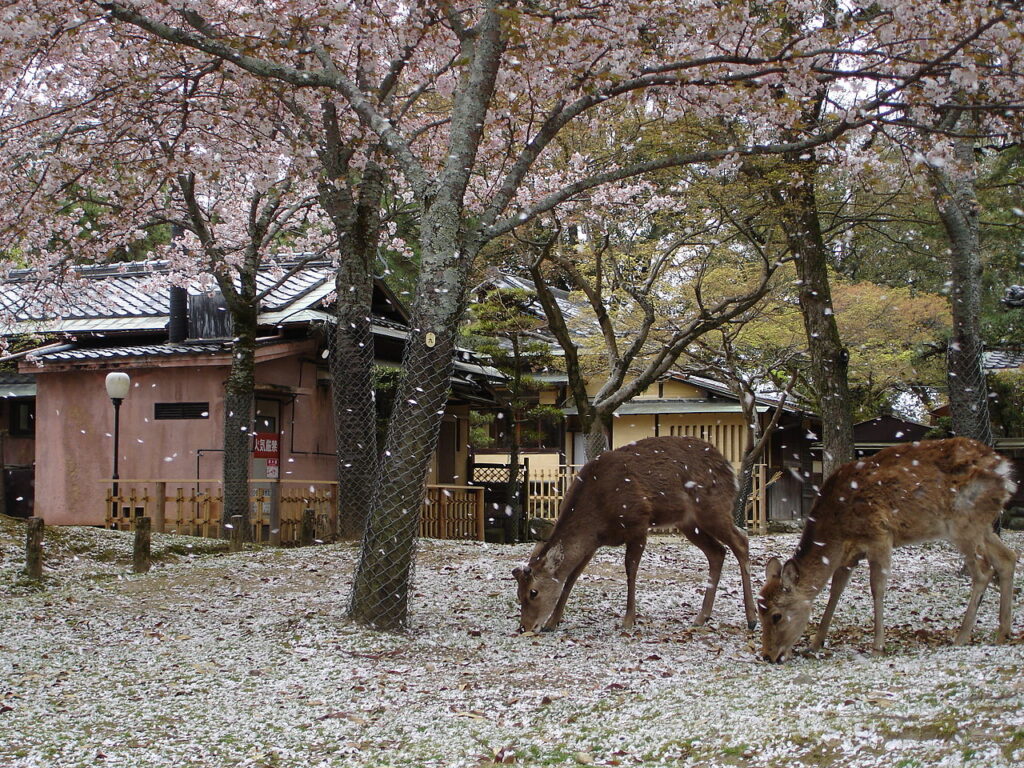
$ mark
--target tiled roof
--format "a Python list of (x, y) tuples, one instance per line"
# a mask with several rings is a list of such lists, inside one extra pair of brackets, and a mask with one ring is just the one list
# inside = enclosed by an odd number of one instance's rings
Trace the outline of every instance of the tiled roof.
[[(510, 290), (521, 290), (536, 294), (536, 284), (530, 280), (516, 275), (494, 271), (481, 283), (471, 291), (475, 294), (485, 292), (489, 289)], [(586, 318), (586, 306), (581, 302), (576, 302), (570, 299), (570, 292), (556, 287), (549, 287), (552, 295), (565, 317), (575, 319)], [(539, 318), (546, 319), (543, 310), (538, 299), (527, 311)]]
[(1014, 369), (1024, 367), (1024, 350), (988, 350), (983, 353), (983, 367), (987, 370)]
[(209, 342), (189, 342), (181, 344), (160, 344), (96, 348), (84, 347), (41, 353), (34, 358), (48, 363), (61, 362), (101, 361), (128, 358), (149, 357), (167, 357), (183, 355), (224, 354), (230, 351), (230, 343), (223, 341), (211, 341)]
[[(116, 266), (81, 266), (61, 284), (45, 283), (31, 270), (13, 270), (0, 285), (0, 314), (10, 313), (15, 325), (8, 332), (70, 332), (136, 331), (161, 329), (166, 325), (169, 309), (168, 265), (164, 262), (139, 262)], [(285, 278), (290, 265), (286, 263), (260, 272), (257, 282), (259, 292), (270, 289), (261, 304), (261, 322), (272, 324), (291, 322), (301, 312), (320, 305), (334, 291), (334, 270), (326, 262), (310, 262)], [(212, 287), (192, 280), (189, 292), (197, 293)]]

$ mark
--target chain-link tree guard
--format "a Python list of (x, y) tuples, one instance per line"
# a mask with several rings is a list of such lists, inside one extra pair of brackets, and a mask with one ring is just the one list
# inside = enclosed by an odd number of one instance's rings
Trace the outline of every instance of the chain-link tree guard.
[(327, 328), (335, 421), (338, 492), (338, 517), (337, 536), (347, 540), (356, 539), (362, 532), (368, 516), (378, 472), (378, 447), (376, 443), (376, 414), (374, 402), (372, 377), (374, 354), (369, 298), (361, 306), (359, 301), (343, 301), (340, 292), (335, 326)]
[(233, 516), (241, 516), (243, 539), (251, 537), (249, 487), (252, 414), (254, 398), (255, 354), (255, 320), (250, 324), (235, 322), (237, 337), (232, 346), (232, 361), (225, 386), (225, 403), (223, 454), (223, 488), (224, 498), (222, 524), (229, 527)]
[(432, 334), (414, 327), (407, 345), (402, 378), (398, 384), (396, 401), (381, 462), (374, 504), (365, 530), (361, 555), (355, 574), (349, 610), (351, 618), (361, 624), (383, 630), (399, 630), (406, 627), (408, 616), (408, 598), (413, 575), (415, 549), (427, 470), (437, 442), (440, 422), (445, 409), (453, 366), (453, 332)]
[(982, 364), (982, 344), (978, 338), (965, 333), (951, 343), (947, 350), (947, 369), (951, 423), (954, 434), (973, 438), (991, 446), (994, 442), (989, 408), (987, 383)]

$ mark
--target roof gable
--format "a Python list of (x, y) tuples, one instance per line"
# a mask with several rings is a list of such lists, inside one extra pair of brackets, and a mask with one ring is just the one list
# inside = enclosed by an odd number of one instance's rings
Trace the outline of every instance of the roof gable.
[[(148, 261), (111, 265), (78, 267), (59, 284), (43, 284), (45, 279), (32, 270), (14, 270), (0, 286), (0, 314), (10, 316), (5, 333), (125, 333), (163, 330), (168, 322), (171, 283), (180, 283), (165, 261)], [(261, 325), (278, 325), (324, 319), (323, 313), (329, 310), (334, 289), (335, 269), (329, 262), (293, 259), (262, 268), (257, 277), (257, 290), (268, 292), (261, 303), (259, 319)], [(408, 321), (408, 313), (394, 294), (379, 280), (374, 281), (373, 311), (387, 321), (403, 323)], [(193, 296), (216, 287), (209, 275), (185, 281), (185, 285)]]

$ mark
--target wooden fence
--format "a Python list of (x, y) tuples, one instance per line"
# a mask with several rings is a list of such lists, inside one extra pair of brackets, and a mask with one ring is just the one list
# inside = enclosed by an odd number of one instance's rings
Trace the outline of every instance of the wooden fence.
[[(152, 520), (152, 532), (221, 538), (227, 533), (223, 524), (223, 492), (220, 480), (119, 480), (117, 497), (112, 494), (112, 480), (107, 480), (105, 527), (118, 530), (133, 530), (135, 518), (146, 516)], [(333, 541), (337, 523), (338, 496), (336, 482), (290, 480), (268, 485), (265, 481), (249, 481), (251, 541), (276, 545), (298, 544), (301, 540), (303, 519), (307, 509), (312, 509), (315, 523), (314, 538), (321, 541)], [(421, 537), (483, 540), (483, 489), (465, 486), (429, 486), (421, 515), (420, 532)]]
[(746, 507), (746, 529), (749, 533), (761, 535), (766, 534), (768, 530), (767, 524), (768, 520), (768, 505), (767, 488), (778, 476), (769, 481), (767, 474), (767, 465), (758, 463), (753, 469), (751, 495)]
[[(527, 517), (554, 520), (558, 516), (562, 500), (569, 486), (581, 467), (577, 465), (562, 465), (555, 469), (530, 469), (527, 503), (526, 507)], [(767, 467), (763, 463), (755, 466), (751, 499), (747, 507), (747, 531), (756, 534), (763, 534), (767, 532), (767, 488), (774, 480), (767, 479)]]
[(427, 493), (420, 519), (420, 536), (426, 538), (484, 540), (484, 489), (477, 487), (449, 485), (433, 485), (427, 487)]
[(556, 468), (535, 469), (531, 468), (529, 476), (526, 512), (528, 518), (536, 518), (548, 520), (555, 520), (559, 513), (562, 500), (569, 487), (582, 465), (561, 465)]

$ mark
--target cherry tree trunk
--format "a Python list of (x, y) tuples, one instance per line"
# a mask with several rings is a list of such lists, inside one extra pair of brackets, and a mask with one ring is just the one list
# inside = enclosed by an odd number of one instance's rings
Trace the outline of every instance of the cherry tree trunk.
[(232, 360), (225, 386), (225, 410), (223, 444), (224, 453), (223, 466), (223, 478), (224, 500), (222, 522), (225, 526), (231, 525), (233, 516), (240, 516), (242, 520), (243, 539), (251, 539), (249, 483), (252, 415), (254, 392), (256, 332), (256, 311), (254, 307), (240, 309), (236, 307), (232, 311), (235, 339), (232, 349)]
[(932, 187), (935, 204), (950, 243), (952, 332), (947, 354), (947, 377), (952, 428), (956, 435), (970, 437), (991, 445), (993, 438), (982, 358), (983, 346), (980, 329), (981, 278), (982, 272), (979, 221), (980, 208), (976, 195), (974, 150), (969, 140), (959, 138), (954, 145), (956, 167), (948, 171), (938, 168), (932, 168)]
[(585, 434), (585, 440), (584, 442), (586, 454), (584, 458), (584, 462), (588, 462), (596, 458), (609, 449), (608, 430), (604, 419), (597, 416), (591, 423)]
[(828, 262), (826, 247), (820, 230), (812, 164), (801, 164), (800, 179), (783, 193), (783, 215), (788, 243), (795, 256), (800, 286), (800, 302), (811, 360), (811, 370), (822, 421), (823, 473), (826, 478), (840, 465), (854, 458), (852, 418), (848, 381), (848, 353), (842, 343), (834, 317), (827, 266)]
[(358, 539), (365, 527), (377, 478), (379, 449), (376, 434), (376, 413), (373, 384), (374, 347), (372, 329), (373, 263), (379, 238), (382, 189), (382, 171), (376, 163), (368, 163), (359, 184), (352, 186), (334, 181), (349, 176), (349, 169), (333, 154), (326, 159), (327, 178), (318, 184), (319, 201), (332, 222), (339, 243), (338, 264), (336, 275), (336, 317), (329, 342), (333, 406), (335, 415), (336, 475), (339, 484), (338, 537), (347, 540)]
[(469, 267), (476, 252), (465, 251), (459, 231), (459, 215), (456, 206), (437, 203), (423, 215), (422, 264), (410, 334), (406, 343), (400, 379), (380, 466), (377, 484), (351, 592), (350, 617), (358, 623), (384, 630), (399, 630), (406, 625), (412, 565), (426, 483), (448, 397), (454, 364), (455, 341), (462, 312)]
[(330, 360), (331, 366), (337, 460), (336, 473), (339, 484), (339, 503), (338, 536), (347, 540), (358, 538), (362, 533), (368, 516), (377, 475), (376, 414), (372, 381), (373, 361), (373, 342), (370, 317), (372, 298), (372, 278), (350, 262), (339, 266), (336, 283), (338, 299)]
[(737, 478), (737, 492), (734, 498), (733, 507), (733, 520), (735, 525), (745, 530), (747, 525), (747, 517), (746, 510), (751, 498), (753, 487), (753, 477), (754, 469), (760, 457), (752, 450), (747, 449), (743, 456)]

